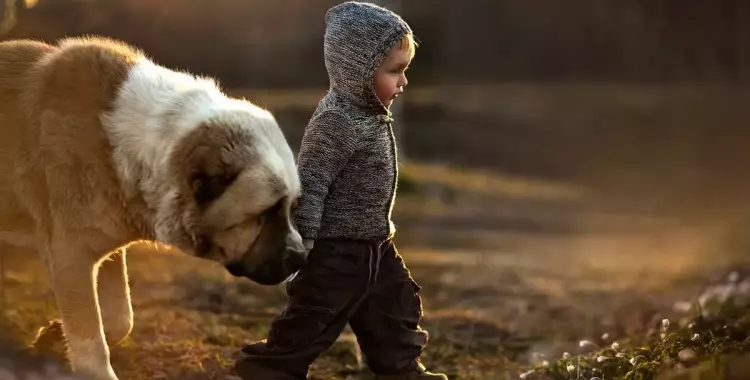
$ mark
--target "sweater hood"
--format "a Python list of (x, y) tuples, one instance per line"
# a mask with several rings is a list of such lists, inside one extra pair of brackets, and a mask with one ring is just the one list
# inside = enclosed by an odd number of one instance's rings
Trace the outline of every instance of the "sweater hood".
[(342, 96), (355, 105), (380, 114), (388, 114), (388, 110), (377, 97), (374, 85), (374, 74), (388, 52), (403, 36), (412, 32), (409, 26), (400, 16), (389, 10), (373, 4), (354, 1), (348, 1), (330, 8), (326, 14), (326, 30), (324, 40), (324, 48), (325, 64), (329, 75), (330, 89), (333, 93)]

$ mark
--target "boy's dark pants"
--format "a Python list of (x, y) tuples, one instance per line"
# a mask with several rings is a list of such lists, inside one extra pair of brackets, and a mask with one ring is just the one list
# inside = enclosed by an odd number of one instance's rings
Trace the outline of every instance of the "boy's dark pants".
[(418, 287), (392, 242), (377, 243), (347, 240), (319, 240), (308, 256), (308, 263), (287, 286), (289, 303), (285, 311), (273, 321), (267, 340), (243, 347), (235, 366), (238, 375), (246, 379), (269, 380), (305, 379), (308, 368), (319, 354), (331, 346), (348, 323), (354, 332), (369, 367), (375, 374), (399, 374), (415, 370), (419, 357), (427, 342), (428, 334), (418, 326), (423, 312)]

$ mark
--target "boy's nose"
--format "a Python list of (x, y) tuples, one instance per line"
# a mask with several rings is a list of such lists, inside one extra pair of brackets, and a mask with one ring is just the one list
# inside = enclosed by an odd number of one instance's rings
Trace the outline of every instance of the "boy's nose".
[(407, 85), (408, 85), (408, 81), (405, 75), (403, 73), (399, 79), (398, 85), (399, 87), (403, 87)]

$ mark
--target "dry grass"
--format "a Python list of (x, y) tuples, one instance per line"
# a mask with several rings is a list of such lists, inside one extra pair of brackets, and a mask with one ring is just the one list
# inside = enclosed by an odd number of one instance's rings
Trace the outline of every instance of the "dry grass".
[(711, 380), (743, 379), (750, 375), (750, 367), (746, 364), (750, 354), (750, 277), (742, 279), (739, 272), (732, 272), (728, 278), (709, 287), (693, 302), (683, 302), (676, 308), (680, 317), (676, 322), (664, 317), (657, 327), (652, 325), (644, 334), (624, 337), (619, 342), (606, 335), (595, 341), (581, 340), (577, 348), (583, 353), (572, 355), (566, 352), (561, 358), (545, 361), (520, 375), (523, 380), (565, 380), (570, 378), (641, 380), (658, 378), (679, 380), (690, 378)]
[[(687, 230), (647, 235), (579, 232), (564, 234), (489, 231), (482, 239), (501, 239), (503, 248), (464, 250), (409, 245), (411, 227), (401, 231), (397, 242), (414, 278), (422, 287), (425, 315), (423, 325), (432, 335), (423, 360), (432, 369), (445, 372), (454, 380), (511, 379), (542, 360), (553, 360), (577, 345), (577, 341), (607, 334), (614, 340), (648, 331), (659, 319), (672, 317), (672, 303), (699, 294), (713, 273), (722, 273), (732, 264), (727, 257), (706, 254), (705, 231)], [(136, 326), (128, 341), (112, 350), (113, 365), (122, 379), (228, 380), (235, 355), (247, 343), (264, 338), (271, 321), (287, 303), (282, 286), (265, 287), (229, 276), (222, 267), (175, 252), (135, 252), (128, 257)], [(413, 164), (405, 170), (416, 174), (415, 182), (422, 188), (431, 181), (460, 193), (461, 198), (433, 213), (425, 208), (419, 193), (399, 199), (396, 219), (415, 214), (440, 223), (455, 216), (491, 217), (506, 211), (539, 220), (569, 209), (552, 210), (553, 201), (567, 202), (581, 190), (573, 187), (481, 173)], [(34, 256), (23, 252), (3, 252), (5, 306), (0, 314), (0, 335), (26, 342), (57, 313), (42, 265)], [(346, 330), (342, 338), (313, 365), (311, 379), (368, 379), (372, 377), (360, 370), (353, 337)], [(543, 201), (540, 205), (513, 207), (530, 199)], [(428, 242), (443, 232), (433, 228), (426, 233)]]
[[(644, 330), (651, 321), (664, 315), (674, 297), (697, 292), (701, 285), (700, 279), (685, 271), (624, 269), (612, 277), (615, 259), (610, 266), (592, 265), (586, 257), (540, 256), (533, 260), (509, 254), (463, 253), (401, 248), (415, 279), (422, 285), (426, 316), (423, 324), (431, 333), (431, 341), (423, 359), (429, 367), (448, 373), (452, 379), (498, 379), (517, 375), (523, 366), (533, 362), (532, 352), (553, 358), (579, 339), (609, 332), (615, 339), (632, 331)], [(265, 337), (271, 319), (280, 312), (285, 303), (285, 293), (282, 287), (265, 287), (229, 277), (220, 267), (173, 252), (134, 252), (129, 258), (136, 328), (125, 344), (113, 350), (113, 364), (123, 379), (228, 379), (234, 355), (245, 343)], [(3, 313), (14, 326), (13, 337), (28, 340), (38, 328), (57, 315), (39, 262), (15, 255), (6, 260), (7, 306)], [(351, 336), (345, 336), (313, 365), (312, 379), (368, 378), (357, 374), (357, 361)], [(648, 257), (634, 257), (640, 261), (647, 264)]]

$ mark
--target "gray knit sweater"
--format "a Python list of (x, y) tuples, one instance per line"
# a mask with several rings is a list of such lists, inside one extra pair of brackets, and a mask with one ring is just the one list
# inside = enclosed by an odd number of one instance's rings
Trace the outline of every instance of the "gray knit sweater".
[(329, 9), (326, 15), (326, 31), (324, 41), (325, 64), (329, 75), (330, 87), (328, 93), (320, 102), (305, 131), (298, 159), (298, 164), (302, 187), (302, 195), (295, 218), (300, 233), (308, 242), (322, 238), (382, 240), (392, 237), (395, 231), (391, 218), (398, 176), (396, 147), (389, 111), (377, 97), (374, 88), (374, 74), (390, 48), (412, 30), (398, 15), (381, 7), (361, 2), (346, 2)]

